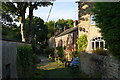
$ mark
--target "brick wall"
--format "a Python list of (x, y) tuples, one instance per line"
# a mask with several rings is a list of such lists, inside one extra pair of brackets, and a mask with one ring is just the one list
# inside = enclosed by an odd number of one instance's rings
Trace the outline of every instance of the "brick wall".
[(112, 78), (110, 79), (115, 80), (120, 80), (120, 61), (119, 61), (107, 56), (103, 56), (94, 54), (82, 53), (80, 55), (80, 66), (81, 70), (87, 74), (91, 77), (93, 76), (94, 78), (99, 72), (101, 75), (102, 79)]

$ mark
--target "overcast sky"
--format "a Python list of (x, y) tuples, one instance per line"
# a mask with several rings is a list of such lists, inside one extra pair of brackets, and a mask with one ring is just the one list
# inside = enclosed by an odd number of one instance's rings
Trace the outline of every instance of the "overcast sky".
[[(78, 10), (77, 6), (78, 8), (77, 3), (74, 2), (77, 0), (58, 0), (56, 1), (55, 1), (50, 15), (49, 20), (57, 21), (59, 19), (68, 19), (77, 20), (78, 19), (77, 16), (78, 18), (77, 14), (78, 14), (77, 8)], [(35, 9), (33, 15), (36, 16), (40, 17), (46, 22), (48, 16), (51, 6), (47, 7), (39, 7), (36, 11)], [(28, 14), (27, 12), (26, 16)]]

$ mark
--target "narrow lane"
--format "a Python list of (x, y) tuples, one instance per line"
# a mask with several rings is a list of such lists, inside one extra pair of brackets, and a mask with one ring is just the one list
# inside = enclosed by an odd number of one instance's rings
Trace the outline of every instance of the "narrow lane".
[(69, 78), (71, 80), (76, 80), (76, 78), (79, 78), (79, 70), (77, 69), (66, 68), (63, 63), (59, 63), (50, 61), (49, 59), (44, 57), (39, 57), (41, 58), (41, 62), (42, 63), (38, 64), (38, 65), (37, 69), (42, 72), (37, 76), (39, 76), (43, 75), (42, 78), (47, 78), (49, 80), (56, 79), (60, 78), (58, 79), (64, 79), (62, 78), (68, 79)]

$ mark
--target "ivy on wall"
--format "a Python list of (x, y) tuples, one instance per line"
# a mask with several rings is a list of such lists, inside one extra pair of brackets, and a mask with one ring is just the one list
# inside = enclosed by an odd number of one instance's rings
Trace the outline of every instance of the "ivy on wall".
[(88, 42), (87, 37), (88, 36), (84, 34), (82, 35), (78, 38), (77, 39), (78, 48), (78, 52), (86, 51), (84, 50), (86, 49)]

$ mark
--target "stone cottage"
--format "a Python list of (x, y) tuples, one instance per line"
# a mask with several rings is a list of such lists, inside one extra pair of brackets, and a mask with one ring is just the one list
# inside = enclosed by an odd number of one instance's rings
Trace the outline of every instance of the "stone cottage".
[(64, 30), (64, 31), (58, 35), (55, 36), (50, 38), (49, 41), (49, 47), (56, 49), (54, 48), (59, 47), (63, 47), (64, 51), (64, 53), (66, 60), (71, 61), (72, 59), (72, 53), (76, 51), (77, 51), (77, 47), (76, 40), (78, 37), (78, 27), (71, 27), (73, 28), (65, 29)]
[(93, 6), (93, 3), (91, 2), (77, 2), (78, 4), (78, 20), (79, 24), (77, 25), (78, 27), (78, 35), (80, 36), (84, 34), (86, 34), (87, 35), (88, 43), (86, 50), (87, 52), (91, 52), (91, 51), (96, 49), (97, 48), (101, 48), (101, 47), (105, 49), (106, 49), (106, 45), (104, 40), (100, 32), (99, 33), (100, 29), (97, 27), (96, 26), (96, 22), (92, 19), (94, 19), (94, 15), (93, 15), (91, 10)]

